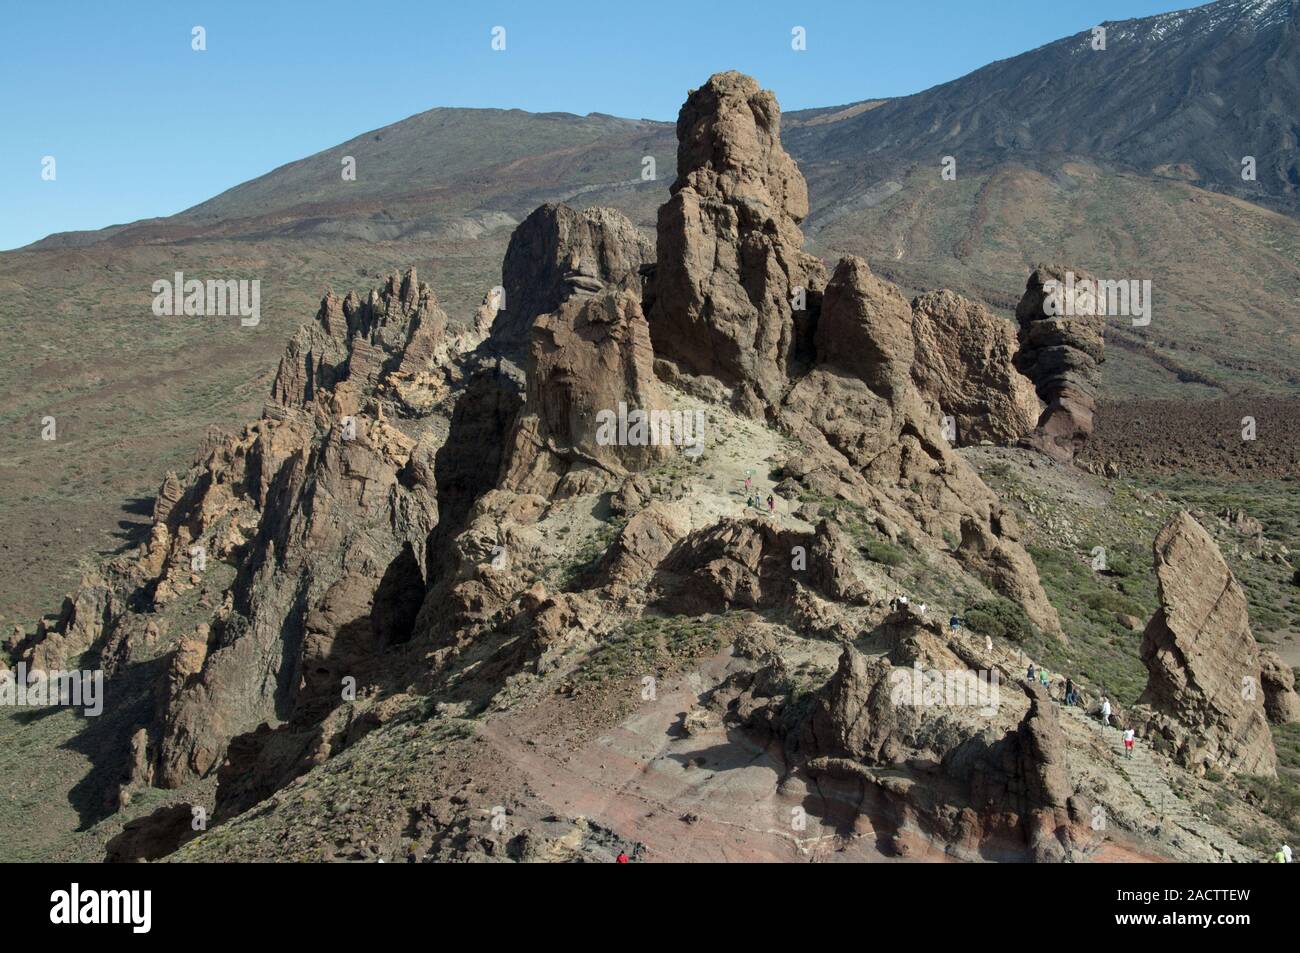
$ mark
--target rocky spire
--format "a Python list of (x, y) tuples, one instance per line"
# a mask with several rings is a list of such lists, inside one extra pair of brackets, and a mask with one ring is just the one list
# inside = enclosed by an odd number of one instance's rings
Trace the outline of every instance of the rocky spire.
[[(1016, 367), (1033, 381), (1039, 397), (1046, 405), (1035, 430), (1021, 441), (1061, 461), (1071, 461), (1091, 434), (1101, 365), (1104, 360), (1104, 316), (1086, 312), (1096, 308), (1079, 297), (1076, 289), (1083, 283), (1095, 281), (1088, 274), (1058, 265), (1038, 265), (1032, 273), (1016, 312), (1020, 327)], [(1068, 308), (1067, 294), (1075, 300)]]
[(656, 355), (674, 363), (683, 374), (713, 377), (732, 391), (734, 405), (755, 416), (779, 400), (788, 374), (808, 349), (825, 272), (820, 260), (801, 251), (803, 238), (799, 225), (809, 209), (805, 179), (780, 143), (780, 111), (773, 93), (761, 89), (754, 79), (733, 71), (713, 75), (703, 87), (691, 93), (678, 115), (678, 176), (671, 188), (672, 197), (658, 210), (657, 257), (649, 314)]

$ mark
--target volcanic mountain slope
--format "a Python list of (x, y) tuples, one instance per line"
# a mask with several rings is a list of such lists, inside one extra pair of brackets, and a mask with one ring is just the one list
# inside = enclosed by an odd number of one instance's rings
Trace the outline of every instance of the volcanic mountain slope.
[[(814, 121), (794, 126), (788, 139), (795, 155), (817, 154), (828, 165), (853, 165), (864, 157), (873, 168), (910, 165), (925, 155), (936, 166), (946, 154), (975, 171), (1013, 160), (1030, 167), (1049, 157), (1082, 157), (1132, 171), (1195, 181), (1203, 187), (1294, 212), (1300, 199), (1300, 133), (1296, 125), (1296, 102), (1300, 100), (1300, 5), (1293, 0), (1223, 0), (1191, 9), (1139, 19), (1105, 23), (912, 96), (814, 113)], [(1256, 178), (1244, 180), (1242, 160), (1254, 157)], [(840, 191), (824, 190), (819, 208), (829, 208)]]
[[(493, 295), (459, 334), (413, 272), (365, 295), (329, 296), (284, 352), (262, 418), (233, 435), (210, 434), (187, 473), (167, 476), (154, 501), (148, 543), (108, 564), (70, 599), (58, 623), (11, 647), (13, 662), (48, 670), (93, 657), (110, 673), (110, 689), (151, 675), (154, 703), (107, 714), (116, 737), (99, 739), (101, 802), (82, 821), (114, 829), (169, 789), (186, 798), (128, 823), (107, 847), (110, 858), (605, 859), (620, 850), (651, 859), (840, 857), (1077, 860), (1156, 855), (1241, 860), (1251, 854), (1222, 827), (1185, 818), (1152, 830), (1147, 806), (1170, 782), (1200, 783), (1153, 749), (1142, 773), (1117, 781), (1105, 731), (1057, 705), (1054, 687), (1019, 680), (1024, 654), (1002, 631), (968, 631), (943, 621), (974, 604), (982, 618), (1017, 619), (1049, 646), (1069, 640), (1022, 544), (1020, 520), (985, 484), (942, 420), (951, 401), (983, 393), (987, 418), (1028, 434), (1025, 390), (989, 388), (986, 380), (1014, 380), (1013, 351), (996, 316), (946, 291), (911, 303), (858, 259), (844, 258), (831, 273), (800, 249), (804, 181), (782, 148), (777, 100), (746, 76), (724, 72), (690, 95), (679, 119), (679, 170), (652, 249), (617, 211), (542, 206), (515, 231), (502, 273), (506, 302)], [(1193, 677), (1236, 685), (1238, 657), (1261, 678), (1261, 658), (1243, 651)], [(1269, 719), (1290, 719), (1295, 693), (1271, 666)], [(1223, 728), (1171, 707), (1163, 715), (1191, 735)], [(602, 418), (617, 405), (654, 414), (612, 432)], [(920, 336), (960, 314), (964, 335)], [(190, 804), (203, 807), (213, 826), (194, 837)], [(1161, 590), (1166, 618), (1181, 618), (1173, 585)], [(1250, 740), (1264, 766), (1273, 744), (1265, 732)], [(759, 346), (747, 360), (715, 361), (743, 346)], [(716, 264), (694, 280), (702, 248)], [(1211, 753), (1194, 764), (1237, 770)], [(1026, 314), (1042, 297), (1031, 280)], [(690, 347), (684, 329), (716, 350)], [(954, 348), (936, 354), (917, 338)]]

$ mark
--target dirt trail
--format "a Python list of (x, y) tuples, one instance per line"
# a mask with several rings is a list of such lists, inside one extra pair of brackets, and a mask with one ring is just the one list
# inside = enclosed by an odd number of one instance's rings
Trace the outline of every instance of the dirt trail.
[[(1169, 774), (1176, 770), (1167, 760), (1139, 741), (1135, 745), (1131, 760), (1123, 757), (1122, 730), (1104, 725), (1077, 707), (1057, 706), (1063, 712), (1062, 727), (1072, 735), (1071, 754), (1076, 756), (1076, 764), (1082, 764), (1090, 748), (1099, 762), (1087, 766), (1100, 770), (1107, 779), (1106, 794), (1121, 826), (1154, 835), (1191, 861), (1246, 862), (1257, 859), (1255, 853), (1244, 847), (1226, 831), (1197, 814), (1169, 785)], [(1081, 733), (1093, 744), (1078, 744), (1077, 739)]]

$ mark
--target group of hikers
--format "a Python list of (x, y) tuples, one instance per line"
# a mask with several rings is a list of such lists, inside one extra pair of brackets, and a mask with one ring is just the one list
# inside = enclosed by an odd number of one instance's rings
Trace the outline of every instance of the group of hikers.
[[(892, 613), (911, 604), (907, 595), (896, 592), (889, 604)], [(928, 607), (926, 603), (917, 603), (916, 608), (920, 615), (924, 616), (926, 614)]]
[[(1031, 684), (1036, 682), (1046, 688), (1051, 687), (1051, 677), (1043, 666), (1035, 666), (1031, 660), (1027, 669), (1026, 678)], [(1071, 677), (1065, 677), (1062, 699), (1066, 706), (1073, 707), (1080, 704), (1081, 696)], [(1135, 728), (1130, 725), (1124, 729), (1122, 739), (1125, 759), (1133, 758), (1136, 735)], [(1098, 711), (1098, 718), (1104, 726), (1110, 727), (1112, 723), (1113, 709), (1108, 697), (1103, 695), (1100, 700)]]
[(753, 508), (761, 511), (763, 503), (765, 502), (769, 513), (775, 514), (776, 502), (774, 495), (769, 493), (764, 501), (760, 493), (752, 489), (752, 476), (746, 475), (744, 482), (744, 489), (747, 495), (746, 504), (746, 508)]

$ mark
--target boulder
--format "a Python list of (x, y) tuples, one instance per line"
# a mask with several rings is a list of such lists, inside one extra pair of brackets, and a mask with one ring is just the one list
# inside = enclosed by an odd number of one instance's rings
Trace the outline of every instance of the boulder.
[(1138, 702), (1145, 710), (1149, 729), (1178, 762), (1197, 770), (1212, 766), (1234, 773), (1275, 776), (1277, 760), (1265, 710), (1265, 692), (1257, 690), (1263, 665), (1249, 625), (1246, 597), (1207, 531), (1185, 511), (1172, 517), (1155, 538), (1154, 552), (1160, 607), (1145, 629), (1139, 653), (1148, 671), (1148, 683)]
[(1285, 724), (1300, 721), (1300, 695), (1296, 693), (1294, 672), (1272, 651), (1260, 651), (1261, 671), (1260, 681), (1264, 696), (1264, 704), (1269, 721), (1275, 724)]
[(197, 836), (200, 831), (194, 830), (194, 807), (188, 803), (178, 803), (159, 808), (149, 815), (129, 821), (118, 835), (107, 841), (105, 863), (147, 862), (159, 859), (173, 852), (186, 842)]

